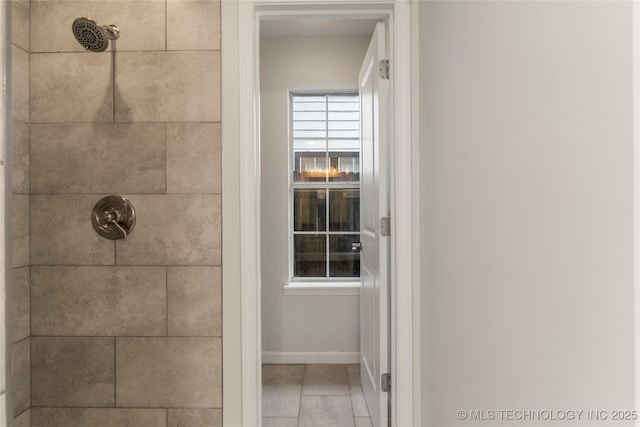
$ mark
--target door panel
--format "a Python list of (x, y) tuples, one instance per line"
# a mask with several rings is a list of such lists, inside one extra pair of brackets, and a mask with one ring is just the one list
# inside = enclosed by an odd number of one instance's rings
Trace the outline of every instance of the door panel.
[(374, 427), (386, 427), (388, 422), (388, 394), (380, 390), (380, 376), (388, 370), (388, 341), (387, 272), (388, 238), (379, 235), (379, 217), (387, 215), (387, 178), (386, 163), (387, 107), (388, 80), (380, 79), (378, 72), (379, 59), (385, 59), (385, 28), (383, 23), (378, 23), (363, 63), (359, 77), (361, 112), (361, 237), (362, 244), (361, 261), (360, 331), (361, 373), (362, 387)]

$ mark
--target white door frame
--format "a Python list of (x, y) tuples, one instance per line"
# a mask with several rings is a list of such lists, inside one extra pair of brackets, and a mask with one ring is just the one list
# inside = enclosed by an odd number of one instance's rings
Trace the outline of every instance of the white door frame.
[(412, 99), (412, 65), (411, 61), (412, 41), (416, 41), (416, 28), (412, 32), (410, 0), (353, 0), (349, 1), (279, 0), (223, 0), (221, 4), (222, 48), (222, 158), (223, 204), (222, 246), (223, 256), (223, 423), (224, 427), (255, 426), (261, 425), (261, 368), (260, 211), (259, 71), (259, 19), (266, 14), (291, 16), (302, 15), (358, 17), (386, 14), (390, 17), (390, 31), (393, 35), (390, 55), (393, 84), (391, 88), (391, 215), (392, 219), (391, 252), (391, 321), (392, 425), (402, 427), (417, 425), (418, 391), (414, 358), (420, 347), (416, 340), (419, 315), (414, 309), (419, 283), (414, 283), (413, 253), (412, 164)]
[[(640, 396), (640, 264), (638, 255), (640, 254), (640, 3), (634, 1), (632, 4), (632, 19), (633, 75), (633, 141), (634, 163), (633, 167), (634, 179), (633, 215), (634, 225), (634, 247), (633, 251), (634, 255), (634, 292), (635, 298), (634, 302), (635, 346), (635, 376), (634, 380), (636, 396)], [(640, 410), (640, 401), (636, 398), (636, 405), (635, 409)], [(636, 421), (635, 425), (640, 427), (640, 419)]]

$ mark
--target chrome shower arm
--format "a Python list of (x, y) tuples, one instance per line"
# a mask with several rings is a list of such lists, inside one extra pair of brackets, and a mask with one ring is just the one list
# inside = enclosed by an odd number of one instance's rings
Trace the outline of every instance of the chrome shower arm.
[(120, 34), (120, 28), (115, 25), (112, 24), (108, 25), (104, 25), (100, 27), (104, 30), (105, 30), (107, 37), (111, 40), (115, 40), (119, 38)]

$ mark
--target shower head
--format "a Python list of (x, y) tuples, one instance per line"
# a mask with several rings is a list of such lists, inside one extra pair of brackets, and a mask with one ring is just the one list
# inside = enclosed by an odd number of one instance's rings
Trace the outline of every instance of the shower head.
[(92, 19), (84, 17), (76, 18), (72, 25), (72, 30), (76, 39), (86, 50), (90, 50), (96, 52), (101, 52), (107, 49), (110, 40), (116, 40), (120, 34), (119, 28), (115, 25), (108, 25), (100, 26)]

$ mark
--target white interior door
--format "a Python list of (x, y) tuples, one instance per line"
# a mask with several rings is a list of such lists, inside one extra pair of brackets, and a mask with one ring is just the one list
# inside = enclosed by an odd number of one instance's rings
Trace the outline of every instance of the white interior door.
[(380, 218), (387, 215), (387, 172), (386, 168), (388, 80), (379, 77), (379, 61), (386, 58), (385, 47), (385, 27), (383, 23), (378, 23), (369, 46), (359, 77), (359, 85), (361, 108), (361, 256), (360, 333), (361, 373), (362, 387), (374, 427), (386, 427), (388, 423), (388, 394), (381, 391), (381, 374), (388, 372), (388, 334), (387, 279), (388, 237), (380, 236)]

